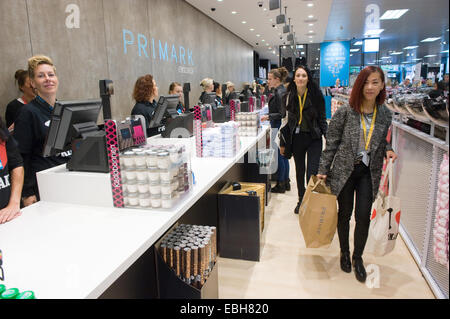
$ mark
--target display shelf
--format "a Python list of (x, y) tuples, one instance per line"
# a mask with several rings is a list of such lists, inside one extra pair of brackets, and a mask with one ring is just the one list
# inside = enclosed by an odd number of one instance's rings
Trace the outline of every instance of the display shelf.
[(433, 292), (437, 298), (449, 298), (449, 273), (446, 266), (439, 264), (435, 261), (432, 248), (433, 242), (433, 228), (435, 215), (436, 197), (439, 169), (444, 153), (449, 153), (449, 146), (446, 142), (415, 129), (397, 121), (393, 121), (392, 145), (399, 157), (394, 165), (394, 178), (393, 193), (401, 199), (402, 209), (400, 232), (406, 244)]

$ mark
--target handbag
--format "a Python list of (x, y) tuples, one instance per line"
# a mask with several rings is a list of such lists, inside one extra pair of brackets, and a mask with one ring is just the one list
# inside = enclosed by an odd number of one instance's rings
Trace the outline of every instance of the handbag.
[(330, 189), (323, 180), (319, 179), (314, 175), (312, 175), (308, 183), (299, 211), (299, 222), (305, 243), (307, 248), (312, 248), (329, 247), (336, 232), (338, 219), (337, 204), (337, 197), (331, 193)]
[[(371, 222), (370, 223), (368, 239), (366, 245), (366, 251), (371, 253), (376, 256), (383, 256), (391, 252), (395, 246), (395, 241), (398, 235), (401, 211), (400, 198), (392, 195), (392, 192), (387, 196), (383, 190), (379, 190), (376, 198), (372, 206)], [(392, 171), (392, 160), (389, 160), (386, 169), (386, 171), (382, 179), (382, 185), (386, 184), (384, 179), (388, 178), (388, 187), (392, 187), (393, 172)]]

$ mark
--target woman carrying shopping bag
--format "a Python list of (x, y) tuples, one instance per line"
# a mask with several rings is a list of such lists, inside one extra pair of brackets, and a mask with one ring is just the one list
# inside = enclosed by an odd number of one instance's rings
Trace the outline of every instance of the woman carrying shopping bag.
[[(369, 231), (371, 207), (378, 191), (384, 156), (394, 161), (397, 157), (386, 138), (392, 119), (391, 112), (383, 105), (386, 95), (383, 71), (379, 67), (369, 66), (362, 70), (355, 81), (349, 101), (349, 105), (343, 105), (337, 110), (330, 122), (326, 138), (326, 147), (322, 154), (317, 177), (325, 180), (338, 199), (339, 208), (338, 213), (338, 233), (341, 251), (340, 260), (341, 269), (345, 272), (351, 272), (352, 264), (354, 268), (356, 279), (361, 282), (366, 282), (366, 273), (362, 258)], [(349, 224), (354, 204), (354, 195), (356, 191), (355, 215), (356, 225), (354, 235), (354, 249), (351, 261), (350, 259), (349, 236)]]

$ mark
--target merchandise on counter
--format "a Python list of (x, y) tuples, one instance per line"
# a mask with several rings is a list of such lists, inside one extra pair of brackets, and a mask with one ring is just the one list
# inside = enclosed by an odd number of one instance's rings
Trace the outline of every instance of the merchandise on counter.
[(232, 157), (236, 155), (240, 147), (239, 137), (238, 132), (238, 124), (235, 122), (228, 122), (226, 123), (216, 124), (216, 126), (211, 128), (204, 129), (202, 132), (202, 157)]
[(177, 276), (186, 283), (200, 289), (205, 283), (217, 260), (217, 229), (213, 226), (202, 226), (181, 224), (164, 237), (159, 247), (159, 252), (166, 264), (174, 271)]
[(444, 158), (441, 164), (439, 175), (435, 217), (433, 233), (433, 250), (435, 261), (446, 266), (449, 270), (449, 158), (448, 154), (444, 154)]
[(35, 294), (33, 291), (25, 291), (20, 293), (19, 289), (15, 288), (6, 289), (5, 285), (0, 285), (0, 299), (36, 299)]
[(239, 135), (242, 136), (257, 136), (259, 132), (259, 128), (261, 127), (260, 121), (260, 117), (259, 112), (241, 112), (236, 114), (236, 120), (239, 124)]
[(184, 146), (168, 145), (147, 145), (140, 148), (136, 148), (125, 152), (121, 157), (122, 166), (122, 185), (124, 197), (124, 203), (125, 207), (146, 209), (153, 208), (160, 208), (169, 209), (186, 193), (191, 189), (192, 180), (190, 177), (190, 167), (188, 157)]

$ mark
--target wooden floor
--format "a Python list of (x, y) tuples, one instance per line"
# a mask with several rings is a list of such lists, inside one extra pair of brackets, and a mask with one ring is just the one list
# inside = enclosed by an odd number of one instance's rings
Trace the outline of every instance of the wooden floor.
[[(291, 159), (291, 180), (292, 190), (284, 194), (273, 194), (265, 215), (265, 226), (261, 242), (261, 262), (255, 262), (224, 258), (218, 258), (219, 274), (219, 298), (254, 299), (266, 298), (270, 299), (333, 298), (347, 298), (370, 299), (387, 298), (391, 299), (404, 298), (435, 299), (434, 295), (422, 275), (408, 249), (399, 235), (397, 239), (395, 250), (385, 257), (377, 257), (364, 253), (363, 258), (368, 275), (366, 284), (358, 282), (353, 273), (346, 273), (341, 270), (339, 264), (339, 242), (336, 234), (330, 247), (326, 249), (306, 249), (298, 222), (298, 216), (293, 212), (297, 202), (297, 194), (295, 180), (295, 166)], [(350, 234), (350, 245), (352, 253), (354, 220), (352, 219)]]

